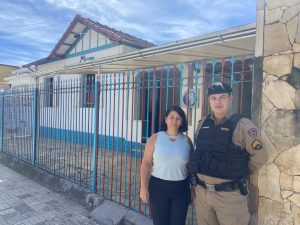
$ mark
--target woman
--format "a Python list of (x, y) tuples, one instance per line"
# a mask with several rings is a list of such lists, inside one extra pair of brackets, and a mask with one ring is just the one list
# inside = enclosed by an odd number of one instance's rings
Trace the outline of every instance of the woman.
[(164, 119), (161, 127), (161, 131), (151, 136), (146, 145), (143, 158), (140, 172), (141, 176), (141, 183), (140, 198), (146, 203), (150, 202), (150, 206), (154, 225), (184, 225), (188, 208), (190, 196), (190, 192), (188, 178), (187, 179), (188, 173), (186, 167), (186, 163), (188, 162), (191, 149), (191, 141), (187, 136), (182, 133), (187, 131), (188, 126), (184, 111), (178, 106), (173, 106), (168, 109), (164, 116)]

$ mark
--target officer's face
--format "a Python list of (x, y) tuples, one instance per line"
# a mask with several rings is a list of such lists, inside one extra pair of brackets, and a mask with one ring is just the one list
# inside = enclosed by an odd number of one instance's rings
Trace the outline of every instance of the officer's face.
[(211, 108), (215, 115), (215, 116), (220, 117), (222, 117), (226, 115), (229, 111), (231, 106), (232, 96), (226, 93), (222, 93), (220, 94), (216, 94), (210, 95), (209, 99)]

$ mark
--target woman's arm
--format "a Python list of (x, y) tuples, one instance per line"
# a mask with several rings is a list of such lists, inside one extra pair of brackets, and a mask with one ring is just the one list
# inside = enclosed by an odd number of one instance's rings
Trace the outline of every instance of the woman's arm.
[(140, 194), (140, 198), (141, 198), (143, 202), (148, 203), (149, 199), (148, 185), (148, 181), (152, 170), (153, 160), (153, 156), (154, 148), (157, 137), (157, 135), (155, 134), (151, 136), (146, 145), (145, 148), (144, 154), (140, 170), (141, 185)]

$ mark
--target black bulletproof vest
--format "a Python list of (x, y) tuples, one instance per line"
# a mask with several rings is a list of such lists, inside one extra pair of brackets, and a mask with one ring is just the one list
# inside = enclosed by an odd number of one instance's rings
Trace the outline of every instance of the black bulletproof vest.
[(199, 161), (198, 173), (214, 177), (232, 180), (235, 180), (249, 175), (248, 162), (248, 154), (245, 150), (240, 147), (233, 144), (232, 141), (233, 132), (237, 124), (242, 117), (240, 114), (235, 114), (221, 125), (215, 125), (213, 120), (209, 117), (206, 118), (198, 134), (197, 138), (196, 147), (196, 151), (198, 155)]

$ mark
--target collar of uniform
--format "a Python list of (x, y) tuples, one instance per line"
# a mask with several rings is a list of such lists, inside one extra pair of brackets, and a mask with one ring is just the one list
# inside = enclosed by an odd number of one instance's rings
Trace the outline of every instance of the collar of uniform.
[(210, 117), (213, 121), (214, 119), (215, 124), (221, 124), (230, 118), (233, 114), (234, 113), (230, 110), (225, 116), (225, 117), (221, 119), (218, 123), (216, 123), (216, 119), (214, 114), (213, 111)]

